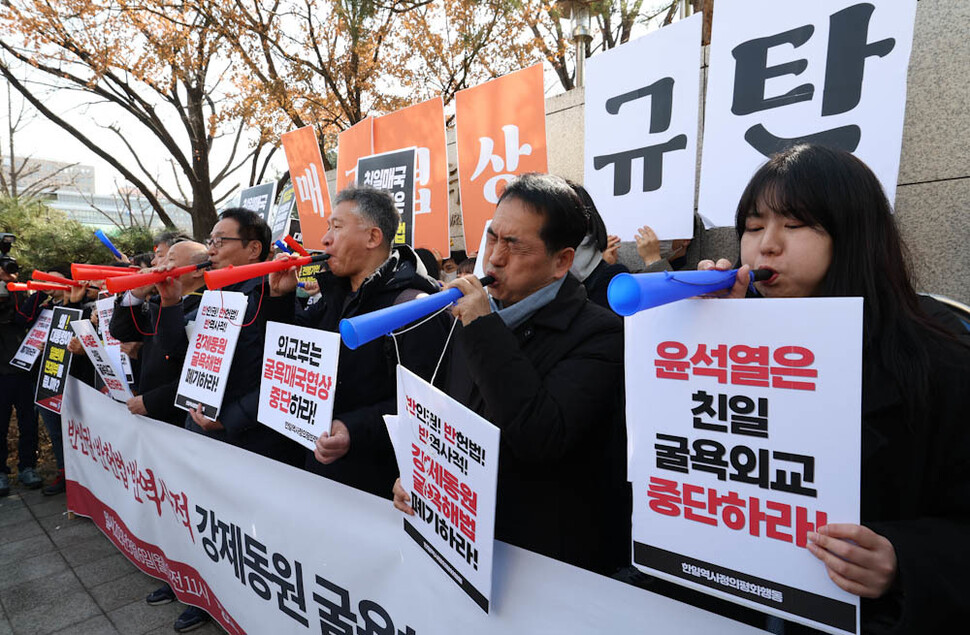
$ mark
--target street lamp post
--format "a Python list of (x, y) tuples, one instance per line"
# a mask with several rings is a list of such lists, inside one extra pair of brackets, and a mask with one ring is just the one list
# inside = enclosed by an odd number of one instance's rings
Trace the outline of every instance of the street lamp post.
[(574, 87), (579, 88), (584, 86), (586, 46), (592, 41), (589, 6), (593, 3), (588, 0), (557, 0), (557, 6), (560, 11), (562, 18), (570, 20), (571, 34), (575, 49), (575, 78)]

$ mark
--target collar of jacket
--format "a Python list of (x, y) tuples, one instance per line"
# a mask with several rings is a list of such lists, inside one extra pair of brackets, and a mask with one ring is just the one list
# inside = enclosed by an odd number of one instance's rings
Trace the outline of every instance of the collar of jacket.
[[(358, 298), (370, 295), (379, 291), (412, 288), (428, 293), (434, 293), (441, 289), (436, 282), (429, 277), (426, 270), (411, 247), (407, 245), (398, 245), (392, 249), (391, 254), (377, 270), (365, 279), (358, 290)], [(351, 293), (349, 279), (336, 276), (328, 271), (317, 276), (322, 290), (339, 286), (347, 293)]]
[(560, 331), (565, 331), (584, 307), (587, 300), (587, 296), (585, 288), (573, 274), (568, 272), (555, 298), (548, 304), (540, 309), (523, 324), (531, 324)]

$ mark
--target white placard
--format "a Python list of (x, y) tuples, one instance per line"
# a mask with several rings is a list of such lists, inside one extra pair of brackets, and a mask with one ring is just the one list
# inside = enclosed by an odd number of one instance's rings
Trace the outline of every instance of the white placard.
[(875, 172), (892, 203), (898, 175), (906, 95), (907, 68), (911, 52), (917, 0), (822, 0), (780, 3), (776, 0), (719, 0), (713, 24), (706, 105), (699, 210), (708, 226), (733, 226), (737, 204), (749, 179), (767, 157), (799, 140), (819, 142), (853, 152)]
[[(133, 370), (128, 356), (121, 351), (121, 342), (112, 336), (109, 328), (115, 306), (115, 296), (109, 296), (96, 301), (99, 329), (101, 334), (105, 353), (111, 361), (115, 368), (120, 370), (128, 384), (134, 383)], [(129, 307), (123, 307), (123, 310), (133, 310)]]
[(696, 172), (701, 53), (701, 31), (703, 16), (698, 14), (588, 59), (585, 95), (585, 160), (584, 183), (609, 231), (624, 240), (633, 240), (640, 226), (649, 225), (661, 240), (692, 237)]
[(124, 402), (133, 397), (127, 382), (116, 366), (110, 360), (94, 327), (90, 320), (74, 320), (70, 324), (81, 343), (89, 359), (108, 390), (110, 396), (117, 401)]
[(313, 450), (317, 439), (324, 432), (330, 433), (341, 336), (337, 333), (267, 321), (264, 348), (258, 412), (259, 422)]
[(840, 589), (827, 575), (824, 564), (807, 550), (805, 534), (829, 522), (860, 523), (862, 298), (825, 298), (821, 299), (691, 300), (667, 304), (626, 318), (625, 342), (629, 475), (634, 491), (633, 531), (635, 564), (648, 572), (732, 601), (834, 633), (857, 632), (859, 598)]
[(77, 380), (69, 379), (63, 416), (68, 509), (89, 518), (141, 572), (168, 582), (180, 601), (204, 608), (230, 635), (338, 632), (437, 635), (478, 635), (560, 633), (575, 635), (642, 632), (645, 624), (658, 633), (754, 634), (763, 632), (738, 622), (500, 542), (495, 543), (496, 592), (493, 611), (485, 615), (411, 542), (400, 540), (402, 515), (386, 500), (193, 432), (136, 415)]
[(54, 312), (50, 309), (45, 309), (40, 314), (21, 343), (15, 356), (10, 360), (10, 364), (24, 370), (30, 370), (43, 350)]
[(399, 364), (397, 374), (398, 415), (396, 449), (402, 486), (410, 495), (415, 516), (404, 518), (404, 531), (484, 611), (488, 613), (492, 594), (492, 564), (500, 430), (495, 426)]
[(243, 293), (206, 290), (203, 295), (181, 373), (175, 403), (176, 407), (193, 412), (201, 403), (203, 416), (216, 420), (220, 411), (234, 353), (245, 315), (248, 299)]

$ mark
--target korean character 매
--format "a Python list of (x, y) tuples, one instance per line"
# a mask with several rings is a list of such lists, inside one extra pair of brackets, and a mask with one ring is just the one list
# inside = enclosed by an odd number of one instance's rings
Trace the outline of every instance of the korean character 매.
[(736, 434), (764, 438), (768, 438), (768, 400), (764, 398), (753, 399), (744, 395), (735, 395), (730, 398), (729, 403), (730, 411), (731, 433)]
[[(685, 483), (683, 486), (683, 496), (684, 512), (685, 518), (691, 520), (714, 526), (718, 525), (716, 516), (711, 516), (703, 515), (701, 511), (707, 511), (708, 503), (704, 499), (704, 495), (706, 491), (705, 487)], [(698, 497), (695, 501), (694, 497), (695, 493)]]
[(691, 409), (693, 415), (693, 428), (727, 433), (728, 428), (726, 424), (717, 424), (709, 421), (705, 421), (705, 417), (712, 419), (716, 417), (719, 421), (726, 422), (727, 418), (727, 395), (721, 394), (716, 395), (717, 399), (717, 409), (714, 408), (714, 399), (715, 395), (709, 394), (705, 391), (698, 391), (692, 394), (692, 399), (697, 405)]
[[(693, 375), (698, 376), (711, 376), (717, 378), (719, 383), (726, 384), (728, 375), (727, 366), (728, 350), (726, 345), (719, 345), (711, 349), (709, 354), (705, 344), (699, 344), (697, 349), (689, 361), (693, 368)], [(716, 360), (716, 367), (711, 367)]]
[(827, 513), (820, 511), (815, 511), (815, 523), (808, 522), (808, 510), (798, 505), (795, 509), (796, 522), (795, 529), (795, 544), (800, 547), (805, 547), (807, 544), (807, 533), (815, 531), (827, 524)]
[(647, 494), (649, 499), (649, 506), (653, 511), (663, 515), (672, 516), (680, 516), (681, 495), (676, 481), (667, 480), (651, 476)]
[(746, 524), (745, 512), (746, 502), (738, 493), (732, 491), (725, 495), (720, 495), (718, 491), (713, 488), (708, 488), (708, 513), (712, 514), (716, 514), (718, 509), (723, 506), (720, 513), (721, 519), (726, 526), (734, 530), (739, 530), (744, 528)]
[[(689, 473), (689, 453), (686, 437), (675, 436), (658, 433), (656, 436), (658, 442), (654, 445), (656, 452), (656, 464), (657, 468), (685, 473)], [(663, 445), (660, 441), (673, 443), (670, 445)]]
[[(358, 610), (364, 621), (364, 627), (357, 627), (357, 635), (395, 635), (394, 625), (388, 613), (382, 606), (371, 600), (362, 600), (358, 606)], [(405, 626), (405, 630), (401, 630), (397, 631), (398, 635), (416, 635), (415, 631), (409, 626)]]
[(784, 491), (807, 496), (817, 497), (817, 490), (803, 486), (803, 482), (814, 483), (814, 460), (813, 456), (774, 451), (771, 457), (776, 461), (797, 463), (801, 465), (801, 470), (789, 472), (781, 469), (775, 469), (775, 477), (770, 486), (772, 490)]
[[(314, 575), (317, 587), (321, 589), (321, 593), (313, 592), (312, 597), (318, 606), (318, 615), (320, 619), (321, 635), (353, 635), (354, 629), (357, 624), (357, 615), (351, 610), (350, 595), (347, 590), (318, 575)], [(336, 598), (336, 602), (330, 598)]]
[(731, 364), (731, 384), (765, 387), (769, 387), (769, 346), (752, 347), (743, 345), (731, 346), (729, 353)]
[(454, 445), (456, 441), (456, 430), (454, 426), (446, 422), (444, 424), (444, 437), (447, 442)]
[[(756, 452), (747, 446), (740, 445), (732, 448), (730, 455), (730, 462), (733, 469), (729, 476), (730, 480), (739, 482), (756, 484), (765, 489), (769, 488), (769, 450), (761, 449)], [(754, 471), (758, 474), (753, 475)]]
[(704, 439), (699, 439), (694, 441), (692, 445), (691, 466), (694, 470), (706, 471), (715, 474), (719, 480), (725, 480), (728, 468), (728, 462), (725, 458), (725, 447), (721, 444), (715, 441)]
[(784, 503), (769, 501), (765, 503), (766, 512), (761, 510), (761, 500), (753, 496), (749, 500), (749, 533), (753, 536), (760, 536), (760, 523), (765, 522), (765, 536), (786, 542), (792, 542), (792, 535), (778, 530), (779, 527), (791, 527), (791, 507)]
[(683, 361), (687, 357), (688, 351), (687, 346), (682, 343), (674, 341), (664, 341), (657, 345), (657, 354), (660, 359), (656, 359), (654, 363), (657, 369), (656, 374), (657, 378), (685, 380), (689, 379), (688, 370), (691, 362)]
[(818, 373), (816, 369), (808, 368), (815, 360), (814, 354), (810, 349), (799, 346), (787, 346), (776, 349), (773, 354), (773, 360), (780, 366), (772, 366), (770, 371), (772, 376), (772, 387), (814, 391), (816, 383), (800, 381), (788, 381), (785, 377), (817, 378)]

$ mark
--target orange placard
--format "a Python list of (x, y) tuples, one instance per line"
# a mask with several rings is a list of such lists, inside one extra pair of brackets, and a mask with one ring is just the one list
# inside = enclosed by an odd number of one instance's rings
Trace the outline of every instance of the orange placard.
[(446, 259), (450, 254), (449, 226), (448, 171), (443, 100), (438, 97), (378, 118), (374, 122), (374, 153), (378, 154), (410, 147), (416, 147), (415, 195), (414, 206), (414, 246), (437, 250)]
[(322, 159), (314, 128), (309, 126), (282, 134), (281, 139), (293, 183), (304, 246), (308, 249), (317, 250), (322, 249), (322, 240), (327, 231), (326, 217), (331, 213), (331, 202)]
[(456, 93), (456, 130), (461, 208), (466, 246), (479, 245), (486, 221), (492, 218), (498, 198), (507, 182), (516, 175), (531, 172), (547, 172), (547, 155), (542, 65), (538, 64), (528, 68)]
[(338, 134), (338, 149), (336, 183), (338, 192), (355, 183), (356, 177), (357, 162), (359, 158), (365, 157), (379, 152), (374, 148), (374, 118), (367, 117)]

